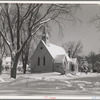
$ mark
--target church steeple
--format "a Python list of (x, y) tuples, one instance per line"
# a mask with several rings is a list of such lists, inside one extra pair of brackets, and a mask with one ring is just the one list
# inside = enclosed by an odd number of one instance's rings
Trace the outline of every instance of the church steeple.
[(43, 28), (42, 39), (45, 43), (45, 44), (49, 46), (49, 36), (47, 32), (46, 31), (45, 25)]

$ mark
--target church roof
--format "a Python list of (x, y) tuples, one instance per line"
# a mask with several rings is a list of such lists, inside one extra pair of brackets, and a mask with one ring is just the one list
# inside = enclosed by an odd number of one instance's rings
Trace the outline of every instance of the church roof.
[(64, 62), (65, 56), (66, 55), (57, 55), (55, 58), (54, 63), (60, 63)]
[(65, 57), (66, 57), (68, 61), (72, 62), (72, 61), (68, 56), (66, 53), (66, 52), (62, 47), (49, 43), (49, 45), (46, 45), (43, 40), (41, 40), (51, 55), (54, 59), (59, 55), (65, 55)]

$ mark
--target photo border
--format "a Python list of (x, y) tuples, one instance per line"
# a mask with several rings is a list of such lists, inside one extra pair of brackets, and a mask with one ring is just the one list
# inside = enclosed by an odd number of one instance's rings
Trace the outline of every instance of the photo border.
[[(59, 96), (0, 96), (0, 100), (4, 100), (2, 99), (7, 100), (13, 100), (11, 99), (16, 100), (21, 100), (19, 99), (24, 100), (30, 100), (37, 99), (41, 100), (42, 99), (47, 99), (45, 100), (50, 99), (62, 99), (60, 100), (64, 99), (73, 100), (77, 99), (82, 100), (80, 99), (84, 100), (88, 100), (87, 99), (91, 100), (96, 99), (100, 99), (100, 96), (87, 96), (89, 95), (85, 96), (86, 95), (82, 96), (71, 95), (69, 96), (63, 96), (65, 97)], [(98, 0), (93, 1), (95, 0), (87, 0), (89, 1), (80, 0), (82, 1), (78, 0), (69, 0), (71, 1), (67, 0), (62, 0), (64, 1), (58, 0), (59, 1), (55, 0), (41, 0), (43, 1), (39, 0), (27, 0), (29, 1), (25, 0), (19, 0), (21, 1), (17, 0), (13, 1), (15, 0), (6, 0), (8, 1), (4, 0), (0, 0), (0, 3), (38, 3), (49, 4), (54, 3), (54, 4), (58, 3), (65, 4), (65, 3), (72, 4), (100, 4), (100, 1)], [(56, 98), (53, 98), (54, 97)]]

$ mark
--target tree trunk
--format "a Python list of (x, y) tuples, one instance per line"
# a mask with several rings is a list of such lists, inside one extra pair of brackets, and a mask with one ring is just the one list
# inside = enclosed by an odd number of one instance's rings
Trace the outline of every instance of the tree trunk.
[(23, 66), (23, 74), (26, 74), (26, 65), (27, 63), (25, 61), (25, 56), (23, 58), (23, 55), (25, 55), (24, 53), (22, 56), (22, 60)]
[(2, 73), (2, 59), (0, 57), (0, 76)]
[(22, 57), (23, 67), (23, 73), (26, 74), (26, 70), (28, 61), (28, 55), (27, 52), (25, 56), (25, 53), (23, 59)]
[(23, 74), (26, 74), (26, 66), (27, 64), (24, 60), (23, 62)]
[(30, 39), (22, 52), (22, 56), (23, 68), (23, 73), (26, 74), (26, 70), (28, 62), (29, 51), (30, 47), (31, 39)]
[(14, 58), (14, 59), (11, 70), (11, 78), (16, 78), (17, 66), (20, 54), (18, 53), (17, 52)]

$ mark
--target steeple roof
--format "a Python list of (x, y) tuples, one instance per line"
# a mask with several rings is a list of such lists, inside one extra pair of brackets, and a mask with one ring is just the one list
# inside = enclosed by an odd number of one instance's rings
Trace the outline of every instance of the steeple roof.
[(45, 43), (45, 44), (49, 45), (49, 36), (47, 32), (46, 31), (45, 25), (43, 28), (42, 39)]

